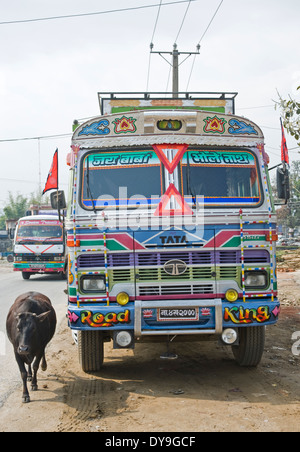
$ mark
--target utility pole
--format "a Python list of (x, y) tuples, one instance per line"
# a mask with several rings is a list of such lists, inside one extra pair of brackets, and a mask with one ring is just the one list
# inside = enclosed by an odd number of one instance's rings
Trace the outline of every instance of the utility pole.
[[(150, 45), (150, 53), (159, 54), (167, 63), (171, 65), (172, 69), (172, 78), (173, 82), (172, 87), (173, 98), (177, 98), (179, 93), (179, 66), (185, 61), (192, 55), (196, 55), (200, 53), (200, 44), (197, 45), (197, 52), (179, 52), (176, 43), (174, 44), (172, 52), (160, 51), (153, 51), (154, 45), (152, 42)], [(172, 56), (172, 62), (170, 62), (162, 55), (167, 54)], [(187, 55), (185, 59), (179, 64), (179, 55)]]

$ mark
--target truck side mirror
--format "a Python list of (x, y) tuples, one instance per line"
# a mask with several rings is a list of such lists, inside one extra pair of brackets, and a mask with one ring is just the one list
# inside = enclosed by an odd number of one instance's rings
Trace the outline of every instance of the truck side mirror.
[(64, 191), (62, 190), (58, 190), (60, 191), (52, 192), (50, 196), (51, 205), (54, 210), (62, 210), (66, 208), (66, 204)]
[(284, 168), (277, 168), (277, 188), (278, 198), (280, 199), (284, 199), (286, 203), (290, 198), (290, 189), (289, 174), (288, 169)]

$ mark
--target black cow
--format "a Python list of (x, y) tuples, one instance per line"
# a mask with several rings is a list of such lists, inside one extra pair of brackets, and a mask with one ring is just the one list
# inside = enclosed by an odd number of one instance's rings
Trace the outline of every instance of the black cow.
[[(15, 356), (20, 370), (23, 383), (23, 402), (26, 403), (30, 402), (30, 398), (27, 386), (27, 379), (32, 382), (32, 391), (38, 390), (37, 381), (37, 372), (42, 359), (42, 363), (41, 367), (44, 372), (47, 368), (45, 356), (45, 348), (52, 338), (55, 332), (56, 326), (56, 314), (48, 297), (42, 294), (35, 292), (29, 292), (19, 296), (15, 301), (9, 312), (6, 323), (7, 335), (14, 347)], [(26, 370), (25, 364), (28, 365), (28, 373)], [(31, 366), (33, 362), (33, 376)]]

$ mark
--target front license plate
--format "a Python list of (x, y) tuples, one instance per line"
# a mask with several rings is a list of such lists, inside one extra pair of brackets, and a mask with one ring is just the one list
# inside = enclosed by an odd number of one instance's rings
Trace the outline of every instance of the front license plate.
[(199, 320), (199, 309), (197, 308), (178, 308), (170, 309), (162, 308), (158, 310), (158, 321), (194, 321)]
[(44, 267), (44, 265), (40, 264), (30, 264), (29, 267), (32, 268), (39, 268), (43, 269)]

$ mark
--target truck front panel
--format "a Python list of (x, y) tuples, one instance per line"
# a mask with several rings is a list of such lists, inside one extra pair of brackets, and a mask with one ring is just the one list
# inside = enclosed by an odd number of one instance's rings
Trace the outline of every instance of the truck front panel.
[[(194, 110), (175, 110), (131, 111), (92, 119), (78, 127), (73, 136), (72, 152), (69, 158), (71, 169), (67, 232), (69, 254), (68, 277), (68, 316), (70, 328), (78, 333), (82, 362), (88, 356), (85, 367), (90, 369), (89, 362), (93, 358), (89, 347), (97, 341), (101, 351), (94, 368), (98, 368), (103, 354), (103, 341), (111, 339), (121, 347), (134, 346), (134, 341), (162, 336), (167, 341), (176, 336), (198, 337), (216, 335), (232, 346), (237, 361), (244, 365), (258, 365), (263, 347), (265, 326), (276, 323), (280, 312), (280, 304), (277, 297), (276, 262), (276, 217), (271, 194), (263, 134), (257, 125), (228, 111), (223, 113), (198, 111)], [(257, 350), (252, 354), (253, 343)]]

